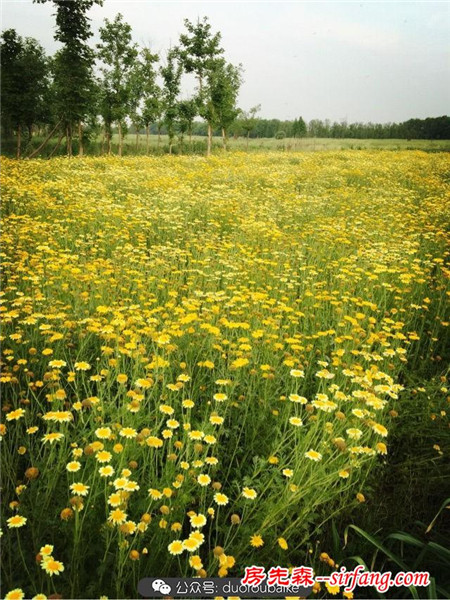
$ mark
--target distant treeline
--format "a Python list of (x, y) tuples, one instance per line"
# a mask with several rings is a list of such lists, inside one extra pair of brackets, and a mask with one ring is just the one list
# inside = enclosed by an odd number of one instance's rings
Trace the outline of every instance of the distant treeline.
[[(446, 140), (450, 139), (450, 116), (443, 116), (434, 118), (418, 119), (413, 119), (400, 123), (361, 123), (333, 122), (329, 120), (315, 119), (306, 124), (301, 117), (294, 120), (287, 120), (255, 118), (254, 127), (249, 131), (250, 138), (275, 138), (282, 139), (286, 137), (348, 138), (353, 139), (413, 139)], [(247, 135), (247, 123), (237, 118), (230, 128), (230, 134), (236, 137)], [(192, 129), (192, 135), (207, 136), (207, 125), (201, 122), (194, 122)], [(152, 128), (152, 133), (157, 133), (157, 128), (155, 124)], [(220, 131), (216, 130), (213, 134), (220, 135)], [(165, 133), (164, 126), (160, 133)]]

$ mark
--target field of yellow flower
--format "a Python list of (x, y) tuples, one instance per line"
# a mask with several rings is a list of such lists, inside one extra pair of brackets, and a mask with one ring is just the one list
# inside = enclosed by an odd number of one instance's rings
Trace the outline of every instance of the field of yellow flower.
[(3, 587), (38, 599), (57, 592), (67, 598), (136, 597), (137, 581), (144, 576), (242, 576), (245, 565), (310, 565), (315, 558), (314, 533), (331, 515), (367, 500), (366, 477), (388, 452), (391, 420), (402, 414), (406, 371), (434, 358), (434, 344), (447, 333), (448, 269), (448, 155), (417, 152), (351, 151), (308, 154), (239, 154), (212, 157), (96, 158), (21, 161), (3, 160), (2, 389)]

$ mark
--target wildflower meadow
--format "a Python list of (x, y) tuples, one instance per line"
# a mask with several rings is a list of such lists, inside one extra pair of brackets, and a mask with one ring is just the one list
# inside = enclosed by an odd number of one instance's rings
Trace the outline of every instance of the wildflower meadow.
[[(448, 427), (448, 392), (444, 351), (448, 338), (449, 256), (448, 199), (450, 158), (444, 153), (349, 150), (341, 152), (221, 154), (211, 156), (101, 157), (19, 161), (3, 158), (2, 328), (2, 509), (3, 596), (11, 598), (135, 598), (139, 579), (148, 576), (242, 576), (246, 565), (308, 565), (328, 573), (335, 564), (330, 548), (319, 543), (328, 523), (339, 514), (356, 515), (379, 502), (372, 481), (388, 467), (392, 430), (408, 418), (415, 429)], [(318, 585), (312, 595), (343, 595), (341, 591)], [(429, 448), (443, 462), (443, 448)], [(420, 382), (414, 375), (430, 373)]]

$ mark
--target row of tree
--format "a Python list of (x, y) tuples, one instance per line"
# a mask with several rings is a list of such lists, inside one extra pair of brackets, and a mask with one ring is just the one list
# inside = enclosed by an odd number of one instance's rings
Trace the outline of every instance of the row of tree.
[[(23, 39), (12, 29), (3, 32), (1, 47), (1, 115), (5, 137), (15, 134), (17, 138), (17, 158), (20, 154), (25, 131), (29, 142), (35, 129), (47, 129), (45, 140), (30, 156), (36, 155), (52, 136), (59, 135), (55, 152), (65, 138), (68, 156), (72, 155), (74, 138), (78, 140), (79, 155), (83, 154), (85, 141), (90, 135), (98, 133), (97, 124), (100, 116), (103, 129), (103, 145), (110, 153), (113, 129), (119, 133), (119, 155), (122, 154), (124, 133), (130, 122), (138, 135), (145, 129), (148, 149), (150, 128), (153, 123), (160, 132), (163, 126), (169, 137), (169, 152), (177, 133), (182, 140), (185, 134), (192, 135), (194, 120), (199, 117), (205, 121), (208, 136), (207, 153), (211, 151), (213, 130), (219, 128), (226, 146), (228, 129), (240, 112), (237, 106), (237, 99), (242, 79), (242, 65), (235, 66), (225, 60), (220, 33), (213, 33), (206, 17), (196, 23), (185, 20), (186, 31), (180, 37), (179, 44), (168, 51), (163, 64), (159, 64), (160, 57), (148, 48), (141, 48), (133, 42), (131, 28), (120, 13), (111, 21), (106, 18), (99, 32), (101, 42), (94, 49), (87, 43), (92, 34), (87, 12), (94, 4), (102, 4), (102, 0), (52, 0), (56, 8), (56, 26), (55, 39), (63, 45), (52, 58), (47, 57), (41, 45), (32, 38)], [(195, 77), (197, 85), (194, 95), (186, 100), (181, 97), (182, 76), (188, 73)], [(49, 0), (34, 0), (41, 4)]]
[[(220, 135), (226, 148), (228, 135), (262, 138), (305, 137), (450, 139), (450, 117), (414, 119), (398, 124), (349, 123), (313, 120), (307, 124), (302, 117), (285, 121), (258, 118), (259, 104), (245, 113), (238, 108), (237, 101), (242, 79), (242, 66), (228, 63), (224, 57), (220, 33), (213, 33), (206, 17), (194, 23), (185, 20), (185, 32), (180, 36), (178, 44), (168, 50), (164, 59), (145, 47), (141, 48), (133, 42), (131, 28), (120, 13), (111, 21), (106, 18), (99, 32), (100, 41), (95, 48), (88, 44), (92, 34), (87, 13), (94, 4), (102, 4), (103, 0), (33, 0), (38, 3), (52, 1), (56, 9), (55, 39), (62, 45), (53, 57), (48, 57), (39, 43), (33, 38), (22, 39), (13, 28), (3, 32), (1, 42), (1, 116), (4, 139), (16, 137), (16, 155), (20, 158), (24, 142), (29, 147), (34, 132), (39, 131), (45, 139), (28, 156), (36, 156), (52, 138), (57, 139), (51, 154), (56, 153), (65, 139), (67, 155), (72, 156), (75, 139), (79, 155), (83, 154), (86, 142), (103, 131), (102, 150), (109, 153), (112, 149), (112, 134), (117, 131), (119, 140), (118, 151), (122, 155), (124, 134), (130, 129), (135, 132), (137, 148), (140, 134), (145, 132), (147, 153), (150, 133), (168, 134), (170, 153), (177, 135), (182, 151), (184, 136), (202, 135), (207, 137), (207, 153), (211, 153), (212, 135)], [(189, 98), (181, 97), (182, 81), (186, 74), (196, 79), (195, 93)]]
[[(235, 137), (246, 136), (253, 138), (299, 138), (304, 137), (315, 138), (380, 139), (413, 139), (446, 140), (450, 139), (450, 117), (446, 116), (423, 119), (413, 119), (400, 123), (386, 123), (388, 124), (335, 122), (315, 119), (307, 123), (300, 117), (294, 120), (264, 119), (265, 118), (252, 117), (250, 112), (244, 115), (240, 114), (229, 129), (229, 133)], [(198, 136), (207, 136), (207, 129), (204, 123), (195, 120), (192, 127), (192, 134)], [(151, 127), (152, 134), (157, 132), (156, 126)], [(212, 134), (219, 135), (220, 131), (215, 129)], [(164, 125), (160, 132), (166, 133)]]
[(332, 122), (328, 120), (323, 121), (315, 119), (309, 122), (307, 128), (307, 135), (311, 137), (341, 138), (362, 139), (450, 139), (450, 117), (446, 116), (422, 119), (411, 119), (407, 121), (399, 123), (387, 123), (383, 124), (375, 123), (363, 123), (359, 122), (353, 123), (347, 123), (346, 121), (336, 122)]

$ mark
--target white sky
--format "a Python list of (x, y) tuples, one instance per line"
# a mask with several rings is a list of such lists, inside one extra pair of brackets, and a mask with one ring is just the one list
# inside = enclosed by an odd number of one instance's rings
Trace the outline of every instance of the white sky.
[[(176, 1), (154, 2), (146, 0), (105, 0), (103, 7), (95, 6), (91, 11), (93, 42), (98, 41), (98, 30), (105, 17), (111, 19), (120, 11), (133, 28), (134, 41), (162, 52), (178, 42), (179, 34), (184, 31), (183, 18), (194, 20), (208, 15), (213, 31), (220, 31), (227, 59), (235, 64), (242, 63), (245, 69), (239, 104), (244, 110), (261, 103), (261, 116), (269, 118), (292, 119), (301, 115), (307, 121), (315, 118), (336, 120), (385, 122), (445, 115), (450, 113), (450, 2), (425, 1), (421, 2), (344, 2), (340, 1), (308, 2), (217, 1), (199, 2)], [(53, 40), (54, 4), (33, 4), (31, 0), (1, 0), (2, 16), (2, 29), (15, 28), (19, 35), (36, 37), (50, 54), (59, 47)]]

